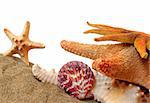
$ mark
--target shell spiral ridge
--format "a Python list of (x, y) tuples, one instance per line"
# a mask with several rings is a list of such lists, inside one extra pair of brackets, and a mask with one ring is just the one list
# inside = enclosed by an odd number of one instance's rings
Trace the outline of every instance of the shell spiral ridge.
[(58, 74), (58, 86), (63, 89), (70, 95), (79, 99), (93, 98), (91, 97), (93, 97), (93, 93), (92, 95), (91, 91), (93, 88), (95, 82), (95, 78), (93, 73), (89, 66), (81, 62), (77, 61), (72, 61), (70, 62), (66, 63), (68, 64), (63, 65)]

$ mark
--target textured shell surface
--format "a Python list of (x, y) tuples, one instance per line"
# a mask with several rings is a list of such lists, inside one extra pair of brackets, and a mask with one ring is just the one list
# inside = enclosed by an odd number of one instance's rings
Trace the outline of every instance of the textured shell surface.
[(103, 103), (138, 103), (138, 100), (140, 88), (137, 86), (131, 85), (133, 84), (125, 85), (122, 83), (119, 84), (123, 86), (113, 86), (113, 81), (112, 79), (101, 74), (97, 72), (98, 73), (95, 73), (96, 84), (95, 85), (94, 90), (93, 88), (94, 99)]
[(45, 82), (57, 85), (58, 81), (57, 83), (57, 77), (58, 75), (55, 71), (55, 69), (51, 69), (50, 71), (46, 71), (46, 70), (40, 67), (36, 64), (34, 66), (33, 64), (32, 71), (32, 72), (35, 77), (36, 78), (41, 81), (44, 82)]
[(83, 63), (84, 62), (76, 61), (72, 61), (70, 62), (66, 63), (68, 64), (63, 65), (58, 74), (58, 85), (59, 87), (64, 89), (68, 94), (79, 99), (82, 99), (93, 98), (93, 94), (91, 93), (91, 89), (92, 90), (95, 83), (95, 78), (93, 73), (89, 66)]

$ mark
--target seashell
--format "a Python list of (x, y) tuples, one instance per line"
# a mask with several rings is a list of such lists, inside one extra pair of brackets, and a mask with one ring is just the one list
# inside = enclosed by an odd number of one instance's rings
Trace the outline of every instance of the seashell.
[(96, 74), (95, 72), (95, 77), (96, 81), (94, 89), (93, 88), (94, 99), (103, 103), (138, 103), (138, 98), (140, 97), (139, 90), (140, 92), (140, 87), (130, 84), (128, 84), (125, 82), (113, 82), (115, 81), (110, 78), (105, 76), (104, 76), (101, 74), (97, 72)]
[(33, 64), (32, 71), (33, 74), (38, 80), (42, 80), (40, 81), (45, 82), (57, 85), (58, 81), (57, 83), (57, 76), (58, 76), (54, 69), (51, 69), (49, 72), (44, 69), (43, 69), (36, 64), (34, 66)]
[(83, 62), (76, 61), (73, 61), (69, 62), (67, 64), (63, 65), (58, 74), (58, 86), (63, 89), (70, 95), (79, 99), (82, 99), (93, 98), (93, 94), (91, 93), (91, 89), (92, 90), (95, 83), (95, 78), (93, 73), (89, 66), (83, 63)]

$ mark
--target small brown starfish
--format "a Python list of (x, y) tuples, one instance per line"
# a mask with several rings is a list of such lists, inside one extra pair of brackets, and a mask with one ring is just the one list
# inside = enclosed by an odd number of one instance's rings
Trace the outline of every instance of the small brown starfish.
[(150, 35), (142, 32), (140, 32), (128, 30), (121, 28), (114, 27), (98, 24), (92, 24), (88, 22), (87, 23), (88, 25), (94, 27), (98, 29), (94, 29), (88, 30), (84, 32), (85, 34), (90, 33), (94, 33), (102, 35), (104, 35), (103, 37), (95, 38), (95, 41), (105, 41), (109, 40), (122, 42), (125, 43), (129, 43), (134, 44), (135, 47), (139, 53), (142, 58), (147, 58), (148, 56), (148, 52), (147, 54), (146, 47), (149, 51), (150, 49)]
[(4, 31), (9, 39), (10, 39), (12, 43), (12, 47), (2, 55), (8, 56), (12, 56), (14, 54), (18, 54), (20, 55), (22, 60), (28, 65), (29, 65), (28, 56), (28, 52), (30, 49), (37, 48), (44, 48), (45, 46), (43, 44), (34, 42), (29, 40), (29, 33), (30, 25), (29, 21), (27, 21), (24, 27), (24, 28), (23, 32), (21, 36), (16, 36), (7, 29), (4, 29)]

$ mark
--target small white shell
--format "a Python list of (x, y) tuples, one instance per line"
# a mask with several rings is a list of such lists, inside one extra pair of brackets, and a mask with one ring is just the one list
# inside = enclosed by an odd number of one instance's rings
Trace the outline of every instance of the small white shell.
[(129, 85), (125, 87), (118, 87), (112, 86), (112, 84), (113, 80), (111, 78), (104, 76), (99, 73), (95, 73), (95, 76), (96, 82), (95, 86), (93, 90), (94, 98), (95, 100), (100, 101), (103, 103), (138, 103), (138, 97), (139, 97), (138, 93), (140, 89), (139, 87), (133, 85)]
[(58, 76), (54, 69), (51, 69), (49, 72), (44, 69), (43, 69), (36, 64), (32, 66), (32, 72), (33, 74), (37, 79), (43, 81), (41, 82), (45, 82), (57, 85), (58, 81), (57, 83), (57, 76)]

